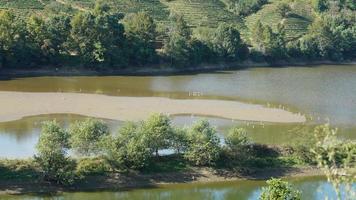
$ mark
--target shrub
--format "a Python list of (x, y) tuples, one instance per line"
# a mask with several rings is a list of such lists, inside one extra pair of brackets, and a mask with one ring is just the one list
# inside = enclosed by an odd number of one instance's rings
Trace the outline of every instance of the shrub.
[(239, 150), (240, 148), (248, 145), (251, 144), (250, 140), (247, 136), (246, 134), (246, 130), (242, 128), (234, 127), (230, 129), (227, 136), (226, 137), (225, 142), (228, 148), (232, 150), (232, 151)]
[(156, 156), (158, 156), (158, 151), (162, 149), (165, 149), (169, 147), (169, 137), (173, 134), (173, 130), (171, 126), (171, 122), (168, 116), (161, 114), (152, 114), (149, 118), (142, 123), (142, 128), (141, 126), (140, 130), (144, 136), (144, 137), (148, 139), (149, 147), (150, 148), (152, 153), (156, 153)]
[(174, 128), (174, 131), (171, 133), (173, 133), (170, 138), (170, 147), (174, 149), (178, 154), (182, 152), (186, 151), (188, 144), (188, 139), (187, 130), (183, 128)]
[(213, 43), (213, 48), (214, 52), (222, 58), (228, 60), (243, 60), (247, 58), (248, 54), (248, 50), (246, 51), (247, 47), (246, 46), (243, 42), (240, 36), (240, 32), (236, 28), (231, 25), (225, 24), (224, 23), (219, 25), (219, 26), (215, 31), (215, 32), (212, 43)]
[(185, 158), (190, 161), (196, 165), (213, 165), (219, 158), (221, 150), (220, 141), (216, 134), (216, 130), (210, 126), (209, 122), (205, 120), (201, 120), (194, 125), (189, 132), (189, 137), (188, 141), (189, 141), (187, 150), (184, 155)]
[(149, 141), (143, 133), (140, 127), (133, 123), (129, 122), (120, 128), (118, 136), (107, 136), (103, 142), (103, 150), (107, 159), (111, 165), (116, 168), (123, 169), (131, 168), (136, 169), (140, 169), (149, 164), (150, 159), (152, 155), (152, 152), (149, 145)]
[(65, 185), (69, 185), (73, 184), (76, 178), (74, 172), (75, 167), (76, 163), (67, 156), (67, 151), (69, 147), (69, 134), (65, 131), (54, 121), (50, 121), (43, 124), (41, 134), (38, 143), (36, 147), (38, 152), (35, 157), (36, 162), (38, 163), (43, 173), (45, 179), (56, 183)]
[(293, 189), (289, 183), (281, 180), (282, 179), (275, 179), (273, 178), (267, 181), (268, 188), (267, 186), (262, 189), (262, 193), (260, 197), (260, 200), (299, 200), (301, 199), (299, 191)]
[(99, 144), (103, 137), (109, 134), (108, 126), (104, 123), (104, 122), (88, 118), (84, 121), (78, 121), (74, 123), (70, 126), (69, 132), (71, 136), (70, 142), (73, 150), (81, 155), (88, 156), (97, 154), (100, 151)]
[(76, 172), (80, 177), (83, 177), (89, 175), (102, 175), (111, 170), (111, 168), (109, 164), (105, 159), (97, 158), (86, 158), (79, 160), (79, 161), (77, 165)]

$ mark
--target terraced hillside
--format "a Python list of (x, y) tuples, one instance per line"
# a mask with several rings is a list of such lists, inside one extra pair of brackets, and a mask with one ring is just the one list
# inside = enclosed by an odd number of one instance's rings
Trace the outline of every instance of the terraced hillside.
[(263, 24), (267, 24), (271, 26), (271, 27), (275, 29), (279, 23), (283, 23), (285, 25), (287, 37), (292, 40), (299, 37), (305, 33), (313, 18), (313, 13), (312, 8), (308, 0), (302, 0), (296, 1), (291, 4), (291, 8), (292, 10), (286, 18), (284, 18), (276, 11), (279, 0), (271, 0), (268, 4), (264, 5), (261, 10), (256, 13), (249, 16), (245, 18), (245, 23), (249, 30), (255, 24), (257, 20), (260, 20)]
[(47, 2), (46, 0), (43, 1), (39, 0), (1, 0), (0, 3), (0, 8), (4, 8), (21, 9), (43, 9)]
[(177, 0), (169, 1), (161, 0), (161, 2), (168, 6), (171, 12), (182, 14), (186, 19), (191, 26), (196, 27), (200, 26), (209, 27), (216, 27), (219, 23), (223, 22), (241, 24), (242, 20), (237, 16), (233, 14), (225, 9), (225, 4), (218, 0)]
[[(211, 28), (217, 27), (219, 23), (223, 22), (232, 23), (239, 27), (243, 37), (248, 38), (250, 28), (259, 19), (264, 23), (272, 26), (272, 28), (276, 28), (277, 24), (281, 22), (285, 24), (287, 35), (289, 39), (294, 39), (305, 33), (313, 18), (313, 12), (310, 4), (310, 0), (299, 0), (291, 3), (292, 12), (284, 19), (276, 12), (277, 3), (281, 0), (271, 0), (258, 11), (243, 19), (227, 10), (226, 6), (222, 0), (108, 0), (107, 2), (122, 13), (134, 13), (140, 11), (146, 11), (156, 19), (156, 21), (164, 25), (168, 20), (169, 16), (171, 12), (182, 14), (190, 26), (194, 28), (198, 27)], [(88, 9), (94, 5), (95, 0), (0, 0), (0, 9), (12, 9), (15, 11), (23, 13), (41, 12), (51, 7), (56, 7), (61, 10), (66, 6), (70, 6), (75, 10), (84, 10)]]

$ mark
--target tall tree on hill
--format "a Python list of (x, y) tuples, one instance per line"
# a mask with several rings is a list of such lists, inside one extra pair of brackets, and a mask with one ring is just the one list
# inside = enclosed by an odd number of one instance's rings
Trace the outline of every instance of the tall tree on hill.
[(78, 53), (84, 64), (95, 64), (100, 66), (104, 65), (125, 64), (125, 56), (122, 54), (125, 52), (123, 48), (125, 42), (124, 31), (124, 27), (119, 21), (122, 17), (122, 15), (118, 13), (110, 13), (107, 5), (99, 1), (93, 10), (91, 11), (80, 12), (74, 16), (71, 22), (72, 29), (71, 32), (71, 38), (74, 48)]
[(171, 24), (169, 28), (168, 37), (164, 42), (164, 51), (165, 55), (170, 59), (171, 64), (183, 65), (183, 66), (187, 64), (189, 60), (190, 50), (190, 46), (189, 42), (191, 39), (191, 30), (181, 15), (173, 15), (169, 18), (171, 18)]
[(70, 34), (71, 27), (70, 22), (70, 17), (65, 15), (50, 15), (48, 19), (46, 21), (46, 25), (47, 33), (49, 36), (50, 41), (53, 54), (55, 54), (50, 59), (50, 63), (54, 63), (55, 64), (60, 62), (60, 56), (63, 54), (67, 54), (70, 49), (69, 48), (68, 41)]
[(36, 15), (32, 15), (34, 16), (30, 16), (27, 20), (26, 26), (27, 36), (27, 44), (31, 50), (32, 63), (33, 62), (42, 64), (44, 63), (48, 63), (51, 57), (54, 57), (56, 53), (54, 46), (51, 39), (51, 36), (47, 30), (47, 25), (44, 18), (41, 17)]
[(136, 64), (143, 64), (152, 63), (156, 61), (157, 57), (154, 44), (157, 35), (156, 30), (156, 25), (152, 17), (148, 13), (144, 12), (140, 12), (135, 14), (129, 15), (124, 19), (125, 31), (126, 36), (128, 40), (128, 43), (130, 51), (130, 61)]
[(252, 28), (251, 33), (251, 37), (252, 43), (254, 47), (257, 51), (262, 51), (263, 47), (263, 41), (261, 36), (263, 32), (264, 28), (264, 27), (260, 20), (258, 20), (254, 25)]
[(212, 40), (214, 50), (220, 57), (225, 59), (228, 60), (241, 60), (245, 59), (248, 55), (248, 50), (246, 46), (241, 39), (239, 31), (234, 27), (232, 25), (224, 24), (224, 23), (219, 25), (219, 26), (216, 30), (214, 35), (213, 42)]
[(0, 13), (0, 49), (1, 59), (0, 61), (2, 66), (7, 66), (21, 65), (21, 63), (26, 63), (29, 58), (25, 40), (26, 32), (25, 23), (23, 19), (15, 15), (10, 11), (2, 10)]
[(267, 25), (262, 25), (261, 21), (257, 21), (253, 29), (252, 30), (253, 44), (256, 50), (261, 52), (270, 60), (281, 59), (285, 57), (286, 46), (285, 37), (285, 30), (283, 24), (278, 24), (276, 32), (273, 31), (271, 27)]

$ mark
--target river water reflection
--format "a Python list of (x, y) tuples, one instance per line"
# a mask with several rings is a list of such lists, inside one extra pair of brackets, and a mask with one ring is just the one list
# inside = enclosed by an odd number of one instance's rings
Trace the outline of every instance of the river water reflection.
[[(32, 195), (14, 195), (0, 196), (1, 199), (8, 200), (51, 200), (49, 199), (58, 200), (138, 200), (181, 200), (185, 199), (194, 200), (234, 200), (238, 199), (245, 200), (257, 200), (261, 192), (261, 188), (266, 185), (264, 181), (243, 180), (245, 181), (222, 182), (210, 183), (176, 184), (160, 186), (156, 188), (136, 189), (132, 189), (120, 191), (84, 192), (64, 193), (50, 196)], [(327, 197), (330, 199), (336, 199), (336, 195), (331, 185), (325, 181), (322, 177), (309, 177), (307, 178), (293, 178), (287, 179), (294, 187), (302, 192), (302, 199), (311, 200), (323, 200)], [(344, 195), (342, 199), (346, 199)], [(356, 190), (356, 184), (354, 188)]]

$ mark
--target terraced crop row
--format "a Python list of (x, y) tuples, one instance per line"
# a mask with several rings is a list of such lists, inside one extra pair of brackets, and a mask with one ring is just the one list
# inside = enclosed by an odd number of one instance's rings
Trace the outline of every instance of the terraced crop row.
[(276, 10), (277, 0), (264, 6), (261, 10), (256, 13), (249, 16), (244, 20), (249, 30), (249, 32), (258, 19), (264, 24), (270, 25), (273, 29), (276, 29), (278, 24), (283, 21), (284, 26), (285, 24), (287, 39), (293, 39), (304, 34), (307, 30), (307, 29), (311, 22), (312, 18), (310, 7), (306, 4), (298, 3), (292, 6), (292, 11), (288, 17), (284, 20)]
[(224, 5), (221, 1), (217, 0), (175, 0), (169, 1), (161, 0), (161, 2), (168, 6), (171, 12), (174, 12), (183, 15), (191, 26), (196, 27), (200, 26), (213, 27), (217, 27), (219, 23), (225, 22), (230, 23), (234, 23), (242, 25), (242, 20), (238, 17), (226, 10)]
[(5, 9), (11, 8), (12, 9), (43, 9), (48, 0), (42, 0), (44, 1), (38, 0), (1, 0), (0, 3), (0, 8)]
[(120, 12), (127, 13), (134, 13), (142, 11), (144, 11), (150, 14), (156, 21), (164, 23), (168, 21), (169, 15), (169, 11), (167, 6), (163, 4), (158, 0), (111, 0), (111, 2), (115, 8), (116, 7)]

